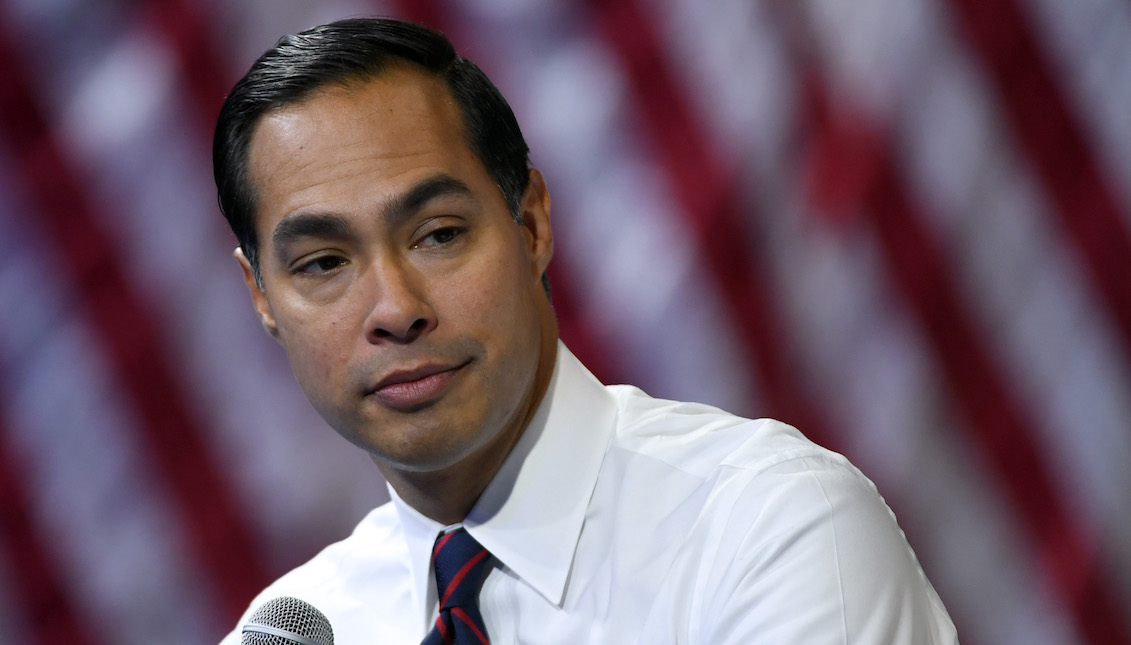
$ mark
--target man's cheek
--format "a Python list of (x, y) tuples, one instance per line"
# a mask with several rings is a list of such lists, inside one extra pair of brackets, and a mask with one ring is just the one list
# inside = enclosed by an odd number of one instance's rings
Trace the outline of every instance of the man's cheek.
[(299, 342), (291, 345), (292, 351), (288, 351), (288, 358), (295, 376), (304, 392), (313, 400), (318, 399), (320, 403), (324, 403), (333, 396), (333, 391), (341, 386), (336, 381), (334, 361), (326, 358), (316, 351), (317, 347), (313, 345)]

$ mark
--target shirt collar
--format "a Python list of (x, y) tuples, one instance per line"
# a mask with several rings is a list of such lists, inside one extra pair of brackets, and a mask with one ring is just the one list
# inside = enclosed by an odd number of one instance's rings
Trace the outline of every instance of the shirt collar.
[(418, 512), (400, 498), (392, 486), (386, 483), (390, 498), (398, 514), (402, 531), (408, 546), (409, 556), (409, 567), (412, 578), (412, 592), (415, 606), (425, 607), (424, 623), (426, 626), (432, 617), (428, 614), (432, 603), (429, 597), (429, 590), (431, 559), (431, 551), (436, 538), (444, 526)]
[[(554, 372), (544, 398), (518, 442), (463, 523), (468, 532), (510, 570), (556, 606), (561, 603), (585, 515), (616, 418), (615, 402), (602, 384), (559, 342)], [(432, 542), (443, 526), (419, 514), (390, 490), (390, 495), (398, 511), (409, 545), (412, 573), (418, 601), (426, 603)]]

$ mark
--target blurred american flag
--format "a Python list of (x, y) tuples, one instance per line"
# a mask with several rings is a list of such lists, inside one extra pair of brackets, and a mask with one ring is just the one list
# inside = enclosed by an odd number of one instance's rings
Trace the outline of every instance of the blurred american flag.
[(512, 102), (552, 192), (558, 245), (551, 276), (564, 339), (605, 381), (638, 383), (653, 395), (709, 402), (746, 415), (779, 417), (848, 456), (873, 478), (895, 511), (967, 644), (1131, 644), (1131, 4), (1120, 0), (404, 0), (400, 2), (265, 0), (3, 0), (0, 13), (0, 631), (15, 644), (215, 643), (262, 585), (341, 536), (386, 493), (372, 464), (317, 419), (298, 390), (283, 355), (258, 326), (230, 253), (235, 243), (216, 209), (209, 159), (214, 114), (233, 81), (280, 35), (340, 17), (373, 14), (407, 17), (441, 28), (492, 76)]

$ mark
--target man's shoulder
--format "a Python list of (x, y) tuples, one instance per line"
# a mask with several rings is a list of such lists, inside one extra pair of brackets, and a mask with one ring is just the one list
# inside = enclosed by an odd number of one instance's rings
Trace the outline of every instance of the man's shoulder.
[(407, 575), (408, 552), (396, 510), (392, 503), (388, 502), (370, 511), (356, 526), (349, 536), (324, 548), (311, 559), (286, 573), (268, 586), (252, 601), (237, 625), (237, 629), (223, 641), (223, 645), (238, 642), (239, 628), (257, 607), (270, 599), (286, 596), (299, 598), (317, 607), (336, 606), (349, 592), (353, 581), (376, 576), (398, 577)]
[(715, 478), (724, 470), (749, 476), (784, 467), (792, 469), (800, 465), (808, 469), (858, 472), (844, 457), (812, 442), (797, 428), (770, 418), (745, 418), (706, 404), (653, 398), (636, 387), (619, 385), (607, 387), (617, 403), (618, 417), (612, 447), (663, 462), (687, 474)]
[(652, 398), (634, 387), (615, 386), (608, 389), (617, 402), (618, 418), (604, 469), (603, 495), (595, 495), (604, 524), (590, 526), (589, 548), (602, 553), (622, 535), (630, 536), (631, 545), (612, 550), (627, 554), (633, 567), (663, 561), (666, 573), (663, 585), (677, 598), (695, 598), (685, 620), (697, 624), (703, 642), (750, 642), (754, 634), (766, 634), (771, 626), (788, 641), (820, 640), (890, 642), (892, 633), (912, 634), (906, 642), (955, 642), (953, 626), (877, 487), (843, 456), (813, 443), (794, 427), (771, 419), (746, 419), (707, 405)]
[(342, 577), (362, 569), (369, 569), (400, 561), (406, 551), (398, 516), (392, 503), (387, 502), (366, 514), (347, 537), (324, 548), (310, 560), (287, 573), (264, 591), (298, 588), (318, 588), (327, 584), (339, 584)]

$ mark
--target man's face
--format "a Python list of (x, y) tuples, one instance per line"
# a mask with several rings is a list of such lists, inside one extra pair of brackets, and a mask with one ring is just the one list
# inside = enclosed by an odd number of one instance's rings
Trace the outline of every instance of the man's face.
[(257, 126), (250, 146), (249, 167), (257, 197), (256, 230), (261, 252), (263, 289), (253, 283), (246, 260), (238, 254), (263, 325), (284, 347), (300, 385), (316, 409), (344, 437), (368, 451), (382, 468), (402, 472), (438, 472), (461, 462), (508, 451), (534, 410), (552, 370), (556, 333), (552, 313), (539, 281), (552, 253), (547, 197), (540, 175), (534, 173), (523, 203), (524, 224), (516, 224), (491, 176), (468, 146), (460, 111), (443, 82), (405, 65), (388, 70), (374, 79), (345, 88), (328, 87), (297, 104), (267, 114)]

